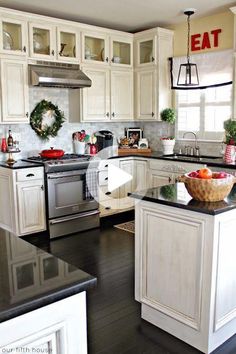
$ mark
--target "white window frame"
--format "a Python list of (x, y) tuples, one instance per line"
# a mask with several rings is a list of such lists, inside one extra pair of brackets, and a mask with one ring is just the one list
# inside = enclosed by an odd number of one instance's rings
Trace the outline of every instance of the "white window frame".
[(178, 107), (200, 107), (200, 131), (196, 131), (189, 129), (197, 134), (198, 141), (207, 142), (222, 142), (224, 137), (224, 132), (207, 132), (204, 130), (205, 124), (205, 110), (207, 106), (229, 106), (229, 102), (230, 102), (231, 112), (231, 118), (233, 113), (233, 85), (231, 85), (231, 101), (215, 101), (211, 102), (210, 101), (206, 102), (205, 94), (207, 90), (200, 90), (200, 102), (181, 103), (179, 106), (178, 97), (178, 92), (180, 91), (175, 91), (175, 106), (177, 114), (177, 118), (175, 126), (175, 135), (177, 140), (181, 141), (181, 140), (185, 141), (187, 140), (192, 141), (191, 135), (187, 135), (183, 140), (183, 134), (187, 131), (178, 131)]

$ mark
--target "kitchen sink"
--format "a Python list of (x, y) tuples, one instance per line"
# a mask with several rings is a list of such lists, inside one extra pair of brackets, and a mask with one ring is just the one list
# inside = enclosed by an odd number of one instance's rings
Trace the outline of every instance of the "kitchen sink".
[(177, 154), (174, 154), (170, 155), (164, 155), (163, 158), (168, 159), (174, 160), (174, 159), (178, 160), (195, 161), (211, 161), (213, 159), (221, 159), (221, 157), (219, 156), (215, 156), (201, 155), (197, 156), (189, 155)]

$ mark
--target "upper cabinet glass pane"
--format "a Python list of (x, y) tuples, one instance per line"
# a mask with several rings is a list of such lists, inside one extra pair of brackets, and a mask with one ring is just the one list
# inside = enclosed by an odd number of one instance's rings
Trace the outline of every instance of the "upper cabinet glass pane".
[(61, 30), (60, 35), (60, 48), (59, 55), (63, 57), (67, 57), (72, 58), (76, 57), (76, 37), (75, 33), (63, 32)]
[(150, 40), (146, 41), (140, 42), (140, 64), (150, 63), (154, 60), (153, 51), (153, 40)]
[(35, 54), (39, 54), (50, 55), (50, 31), (47, 29), (45, 29), (33, 27), (33, 50)]
[(3, 49), (6, 50), (22, 50), (22, 26), (19, 24), (12, 23), (8, 22), (3, 22), (3, 27), (2, 25), (3, 34), (2, 32), (3, 38)]
[(131, 47), (130, 43), (120, 42), (116, 41), (113, 41), (113, 55), (112, 62), (116, 64), (123, 64), (130, 65), (131, 63)]
[(85, 36), (85, 42), (84, 55), (84, 59), (88, 60), (103, 61), (104, 61), (104, 56), (105, 40), (101, 38), (97, 38), (88, 36)]

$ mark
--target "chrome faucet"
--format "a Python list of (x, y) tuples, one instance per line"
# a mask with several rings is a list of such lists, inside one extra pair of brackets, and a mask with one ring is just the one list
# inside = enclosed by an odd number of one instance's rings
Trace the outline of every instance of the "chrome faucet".
[(194, 132), (190, 131), (188, 131), (184, 133), (183, 136), (183, 140), (187, 134), (192, 134), (194, 137), (195, 141), (195, 145), (194, 150), (192, 147), (190, 150), (190, 154), (193, 155), (199, 156), (200, 154), (200, 149), (198, 145), (197, 144), (197, 136)]

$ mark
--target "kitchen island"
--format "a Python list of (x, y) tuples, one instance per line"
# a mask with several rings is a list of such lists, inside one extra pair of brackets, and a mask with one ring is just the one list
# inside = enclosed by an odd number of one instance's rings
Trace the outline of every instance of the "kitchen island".
[(87, 354), (86, 291), (95, 286), (96, 278), (69, 264), (43, 251), (5, 230), (0, 229), (0, 349), (0, 353), (35, 353), (56, 353)]
[(234, 186), (228, 198), (219, 202), (199, 202), (191, 199), (183, 183), (176, 184), (155, 188), (142, 192), (137, 192), (131, 195), (136, 199), (135, 214), (135, 299), (141, 303), (142, 313), (142, 318), (175, 336), (205, 353), (210, 353), (236, 333), (236, 259), (235, 255), (236, 243), (235, 233), (236, 225), (236, 186)]

